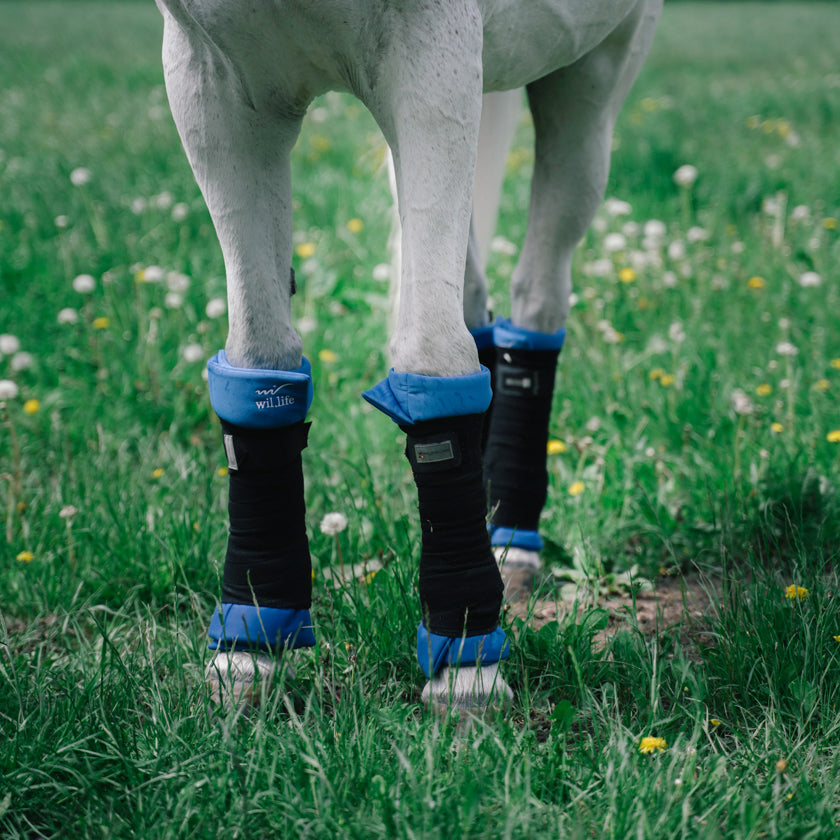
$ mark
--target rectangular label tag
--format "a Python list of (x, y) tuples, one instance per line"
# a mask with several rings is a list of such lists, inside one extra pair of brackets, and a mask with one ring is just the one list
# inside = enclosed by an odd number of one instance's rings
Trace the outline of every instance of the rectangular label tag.
[(238, 465), (235, 452), (233, 436), (229, 434), (224, 434), (223, 438), (224, 446), (228, 462), (229, 469), (234, 470), (238, 470)]
[(455, 456), (451, 439), (446, 441), (424, 444), (415, 444), (414, 448), (415, 458), (418, 464), (427, 464), (453, 460)]

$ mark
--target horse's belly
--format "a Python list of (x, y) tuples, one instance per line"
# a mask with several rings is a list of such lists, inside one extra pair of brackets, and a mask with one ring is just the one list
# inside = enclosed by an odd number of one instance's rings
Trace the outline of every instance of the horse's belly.
[(485, 91), (503, 90), (521, 86), (544, 76), (558, 68), (570, 65), (601, 43), (639, 1), (637, 0), (518, 0), (479, 0), (484, 26), (483, 58)]

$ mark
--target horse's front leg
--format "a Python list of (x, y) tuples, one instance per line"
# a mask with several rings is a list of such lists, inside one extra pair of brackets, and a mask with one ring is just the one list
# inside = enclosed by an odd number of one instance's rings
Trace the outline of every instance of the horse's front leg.
[(364, 396), (396, 421), (407, 434), (406, 451), (417, 487), (422, 536), (419, 581), (422, 616), (417, 639), (417, 656), (428, 679), (423, 699), (434, 706), (481, 708), (508, 700), (511, 691), (498, 673), (498, 662), (507, 655), (508, 643), (498, 623), (503, 588), (488, 540), (480, 445), (483, 415), (491, 399), (490, 373), (479, 365), (475, 343), (463, 320), (463, 285), (481, 98), (481, 22), (466, 1), (450, 3), (394, 22), (395, 33), (380, 84), (369, 103), (393, 151), (402, 231), (402, 270), (400, 304), (392, 345), (393, 368), (388, 377)]
[(536, 133), (535, 163), (526, 240), (512, 280), (511, 319), (494, 325), (494, 342), (496, 347), (495, 396), (485, 462), (490, 503), (494, 510), (492, 542), (507, 565), (505, 577), (527, 590), (539, 565), (539, 520), (547, 495), (546, 447), (557, 360), (564, 338), (564, 325), (569, 311), (572, 255), (602, 200), (609, 170), (612, 131), (618, 111), (649, 49), (661, 0), (640, 0), (635, 10), (599, 47), (572, 66), (559, 70), (527, 87)]
[(300, 119), (262, 114), (247, 104), (235, 75), (204, 36), (181, 26), (165, 14), (164, 67), (171, 108), (187, 155), (212, 217), (224, 255), (228, 285), (229, 331), (226, 347), (208, 362), (210, 400), (221, 421), (230, 479), (229, 513), (230, 529), (224, 567), (221, 604), (210, 621), (211, 647), (218, 651), (208, 671), (208, 681), (217, 697), (234, 704), (252, 699), (262, 678), (271, 672), (281, 649), (314, 644), (310, 620), (311, 566), (305, 526), (301, 451), (306, 445), (308, 426), (304, 421), (313, 393), (308, 361), (301, 356), (301, 342), (291, 323), (291, 200), (289, 154), (298, 132)]

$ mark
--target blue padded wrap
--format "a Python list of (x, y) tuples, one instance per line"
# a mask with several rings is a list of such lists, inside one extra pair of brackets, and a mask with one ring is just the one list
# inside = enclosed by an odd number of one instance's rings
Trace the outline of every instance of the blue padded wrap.
[(417, 653), (418, 661), (426, 677), (430, 680), (445, 665), (452, 666), (495, 663), (509, 657), (510, 646), (505, 633), (499, 626), (490, 634), (467, 637), (447, 637), (429, 633), (422, 621), (417, 630)]
[(561, 350), (565, 337), (565, 329), (561, 329), (555, 333), (542, 333), (514, 326), (510, 320), (499, 317), (493, 326), (493, 338), (495, 346), (499, 348), (534, 350)]
[(491, 544), (494, 546), (509, 546), (534, 551), (540, 551), (543, 547), (543, 542), (541, 536), (537, 531), (529, 530), (522, 530), (505, 527), (497, 527), (492, 529), (491, 534)]
[(478, 351), (494, 346), (494, 324), (488, 324), (487, 325), (470, 330), (476, 345)]
[(316, 644), (309, 609), (287, 609), (256, 607), (252, 605), (223, 603), (214, 613), (208, 631), (210, 649), (241, 650), (260, 649), (274, 651), (284, 648), (310, 647)]
[(442, 418), (485, 413), (492, 399), (491, 377), (488, 369), (482, 365), (479, 373), (450, 377), (438, 377), (407, 373), (398, 373), (392, 369), (386, 379), (362, 394), (363, 398), (387, 415), (396, 422), (403, 425), (413, 425), (420, 422)]
[(313, 398), (313, 388), (310, 362), (304, 357), (298, 370), (288, 371), (237, 368), (230, 365), (223, 349), (207, 362), (209, 388), (212, 407), (220, 418), (235, 425), (255, 429), (276, 428), (293, 424), (305, 419)]

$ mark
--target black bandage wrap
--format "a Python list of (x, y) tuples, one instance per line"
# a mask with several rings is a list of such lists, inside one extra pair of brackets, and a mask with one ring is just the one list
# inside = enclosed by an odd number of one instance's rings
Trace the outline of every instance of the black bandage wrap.
[(466, 415), (422, 422), (401, 428), (407, 433), (406, 454), (411, 465), (417, 489), (422, 538), (419, 580), (419, 592), (425, 626), (430, 633), (452, 637), (483, 635), (492, 632), (497, 626), (503, 595), (503, 585), (490, 545), (486, 523), (486, 505), (482, 479), (480, 443), (483, 415)]
[(301, 422), (281, 428), (259, 430), (240, 427), (222, 421), (222, 430), (230, 467), (229, 521), (230, 528), (223, 576), (222, 603), (255, 604), (262, 607), (308, 609), (311, 603), (312, 578), (311, 563), (305, 527), (304, 489), (301, 452), (307, 445), (309, 423)]
[(538, 532), (538, 522), (547, 497), (546, 451), (550, 416), (559, 350), (532, 350), (497, 348), (493, 390), (492, 419), (484, 459), (485, 479), (492, 526)]

